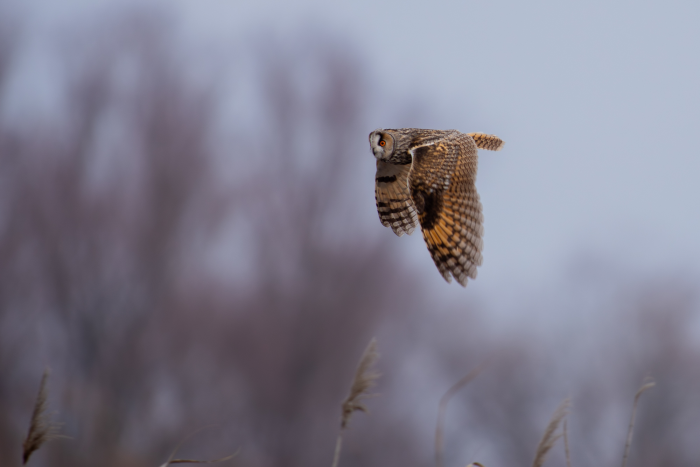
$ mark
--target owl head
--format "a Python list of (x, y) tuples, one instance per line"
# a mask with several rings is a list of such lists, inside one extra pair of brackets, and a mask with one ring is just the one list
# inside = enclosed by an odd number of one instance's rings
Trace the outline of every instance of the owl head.
[(394, 152), (395, 146), (395, 141), (394, 137), (389, 130), (378, 129), (369, 134), (369, 140), (371, 149), (374, 155), (377, 160), (386, 161), (390, 160)]
[(370, 146), (375, 157), (379, 161), (388, 162), (394, 164), (408, 164), (412, 162), (412, 157), (408, 152), (416, 137), (439, 134), (445, 133), (434, 130), (426, 130), (411, 128), (401, 128), (399, 129), (378, 129), (372, 132), (369, 136)]

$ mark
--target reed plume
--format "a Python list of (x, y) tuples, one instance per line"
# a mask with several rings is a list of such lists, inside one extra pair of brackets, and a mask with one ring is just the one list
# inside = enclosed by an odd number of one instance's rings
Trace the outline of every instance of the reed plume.
[(633, 406), (633, 410), (631, 416), (623, 457), (622, 467), (626, 466), (633, 435), (633, 431), (638, 402), (642, 394), (647, 390), (655, 386), (655, 382), (650, 378), (645, 378), (645, 380), (641, 386), (636, 393), (634, 399)]
[(380, 373), (373, 367), (379, 356), (377, 349), (376, 339), (374, 337), (368, 345), (360, 358), (348, 395), (341, 405), (341, 430), (337, 439), (335, 452), (332, 466), (337, 467), (342, 447), (342, 437), (343, 431), (347, 428), (352, 415), (356, 411), (368, 412), (367, 407), (363, 404), (362, 400), (372, 395), (368, 392), (376, 385), (376, 380), (380, 377)]
[(537, 448), (535, 458), (533, 462), (533, 467), (541, 467), (544, 463), (546, 456), (559, 438), (563, 436), (563, 433), (556, 433), (560, 424), (568, 412), (569, 403), (569, 399), (565, 399), (555, 411), (546, 428), (542, 438)]
[[(435, 451), (436, 467), (442, 467), (443, 449), (444, 443), (443, 439), (444, 425), (444, 420), (447, 406), (451, 398), (461, 389), (477, 377), (487, 363), (480, 364), (480, 366), (473, 370), (451, 386), (441, 398), (439, 404), (435, 435)], [(482, 466), (477, 462), (469, 465), (478, 466)]]
[(58, 434), (61, 424), (57, 423), (51, 421), (50, 416), (47, 412), (47, 399), (48, 395), (47, 384), (49, 373), (48, 368), (44, 370), (40, 384), (39, 391), (34, 406), (27, 436), (23, 443), (23, 464), (27, 463), (31, 455), (36, 451), (45, 443), (54, 439), (66, 437)]

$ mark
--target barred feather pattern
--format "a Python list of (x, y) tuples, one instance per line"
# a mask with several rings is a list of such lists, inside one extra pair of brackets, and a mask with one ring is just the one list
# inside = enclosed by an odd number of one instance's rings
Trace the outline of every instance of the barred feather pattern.
[(405, 233), (411, 235), (418, 224), (418, 216), (409, 192), (407, 180), (411, 165), (397, 165), (377, 160), (377, 172), (375, 180), (375, 199), (380, 220), (383, 225), (392, 229), (397, 236), (401, 236)]
[(488, 150), (499, 151), (505, 144), (503, 140), (496, 136), (482, 133), (467, 133), (468, 136), (472, 137), (476, 144), (479, 149), (484, 149)]
[(478, 266), (482, 265), (483, 235), (483, 222), (482, 207), (475, 185), (478, 161), (477, 149), (500, 150), (505, 143), (497, 136), (481, 133), (464, 134), (456, 130), (432, 130), (412, 128), (378, 129), (369, 134), (370, 147), (377, 161), (376, 189), (375, 194), (379, 216), (383, 225), (391, 227), (398, 236), (412, 232), (419, 223), (430, 254), (440, 273), (448, 283), (454, 279), (464, 287), (468, 280), (476, 278)]
[(483, 220), (482, 209), (478, 194), (474, 191), (473, 196), (466, 198), (448, 192), (443, 195), (442, 211), (436, 222), (429, 228), (422, 228), (423, 235), (430, 253), (439, 271), (447, 282), (451, 282), (453, 276), (461, 286), (466, 286), (468, 278), (475, 279), (477, 275), (477, 267), (482, 264), (483, 232)]
[(477, 146), (473, 138), (464, 134), (459, 133), (449, 136), (439, 143), (415, 148), (412, 152), (414, 156), (413, 167), (409, 176), (409, 183), (421, 226), (424, 239), (433, 260), (442, 276), (449, 283), (454, 277), (462, 286), (466, 286), (468, 278), (476, 279), (478, 266), (482, 264), (483, 232), (483, 221), (482, 208), (475, 184), (477, 165)]

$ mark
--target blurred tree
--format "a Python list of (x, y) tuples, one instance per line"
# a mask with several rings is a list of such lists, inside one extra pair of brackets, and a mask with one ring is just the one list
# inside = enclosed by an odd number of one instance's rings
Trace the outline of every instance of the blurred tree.
[[(211, 422), (221, 423), (231, 434), (224, 452), (243, 446), (242, 458), (249, 465), (308, 465), (331, 460), (340, 405), (357, 358), (383, 314), (407, 304), (398, 288), (412, 281), (390, 265), (398, 260), (384, 243), (362, 235), (352, 207), (356, 202), (348, 176), (354, 172), (361, 106), (361, 81), (356, 68), (340, 51), (319, 49), (308, 54), (321, 85), (314, 89), (294, 81), (295, 62), (272, 51), (258, 61), (265, 78), (256, 103), (268, 114), (263, 128), (229, 148), (217, 147), (212, 130), (218, 110), (216, 86), (203, 89), (190, 80), (158, 24), (135, 15), (102, 32), (110, 37), (92, 40), (68, 61), (63, 120), (45, 128), (26, 121), (24, 133), (2, 128), (3, 193), (0, 210), (0, 298), (2, 387), (0, 408), (13, 416), (1, 420), (0, 464), (16, 465), (20, 437), (43, 358), (53, 367), (66, 431), (75, 439), (47, 446), (46, 465), (157, 465), (186, 433)], [(230, 247), (225, 235), (239, 242), (248, 259), (244, 265), (232, 265), (229, 277), (216, 277), (207, 263)], [(219, 175), (231, 164), (251, 174), (231, 190)], [(301, 134), (311, 135), (315, 141), (300, 141)]]

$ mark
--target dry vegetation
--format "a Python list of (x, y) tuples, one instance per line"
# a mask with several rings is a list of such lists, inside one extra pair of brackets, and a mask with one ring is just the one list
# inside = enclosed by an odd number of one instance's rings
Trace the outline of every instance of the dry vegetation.
[[(29, 459), (34, 466), (152, 466), (175, 460), (173, 450), (187, 434), (212, 423), (216, 428), (183, 444), (181, 459), (210, 459), (238, 452), (230, 464), (260, 467), (326, 465), (333, 459), (338, 431), (338, 407), (365, 343), (376, 334), (382, 343), (381, 404), (371, 400), (372, 417), (354, 417), (352, 430), (345, 430), (339, 466), (434, 465), (433, 455), (445, 466), (464, 466), (476, 458), (487, 467), (505, 467), (528, 464), (552, 406), (569, 394), (575, 409), (566, 426), (571, 431), (571, 464), (617, 463), (625, 437), (620, 422), (628, 416), (629, 397), (644, 374), (652, 373), (660, 385), (644, 397), (628, 459), (629, 465), (683, 467), (700, 463), (700, 352), (690, 331), (698, 309), (696, 289), (674, 280), (629, 289), (612, 308), (600, 312), (624, 322), (623, 331), (602, 320), (594, 330), (597, 340), (582, 360), (560, 351), (581, 336), (561, 336), (562, 342), (483, 334), (477, 304), (458, 311), (469, 323), (459, 327), (434, 318), (425, 305), (438, 306), (398, 252), (396, 240), (376, 227), (370, 171), (363, 172), (357, 160), (372, 164), (366, 145), (365, 101), (360, 62), (330, 40), (260, 45), (251, 58), (232, 57), (221, 82), (202, 84), (187, 73), (197, 67), (177, 53), (163, 23), (145, 15), (127, 15), (106, 27), (77, 30), (56, 49), (50, 82), (59, 112), (11, 112), (21, 81), (22, 35), (0, 18), (0, 411), (0, 466), (20, 466), (23, 438), (35, 399), (38, 375), (47, 363), (54, 370), (48, 400), (69, 439), (46, 444)], [(430, 385), (443, 388), (485, 359), (485, 349), (496, 356), (467, 388), (444, 399), (436, 453), (429, 446), (439, 394), (423, 389), (423, 374), (430, 374)], [(346, 416), (364, 407), (359, 399), (374, 379), (368, 359), (343, 411)], [(35, 430), (30, 447), (53, 432), (40, 402)], [(558, 411), (536, 457), (541, 460), (558, 436), (562, 413)], [(239, 83), (245, 71), (256, 84), (241, 95), (226, 92), (222, 82)], [(255, 103), (256, 113), (245, 106), (222, 124), (223, 105), (233, 95), (234, 106)], [(547, 463), (564, 463), (565, 454), (552, 450)]]
[[(356, 411), (368, 413), (367, 407), (363, 404), (362, 400), (373, 395), (369, 392), (375, 386), (380, 375), (374, 367), (379, 357), (376, 340), (373, 338), (362, 354), (350, 386), (349, 394), (341, 404), (340, 433), (337, 438), (332, 467), (337, 467), (340, 461), (343, 433), (348, 427), (352, 414)], [(30, 456), (46, 442), (63, 437), (57, 433), (60, 425), (51, 421), (46, 413), (47, 407), (47, 381), (49, 372), (45, 369), (31, 417), (29, 432), (23, 444), (23, 463), (26, 464)], [(533, 467), (542, 467), (548, 454), (560, 438), (564, 438), (567, 467), (571, 467), (571, 461), (567, 435), (566, 417), (570, 403), (568, 399), (561, 403), (554, 413), (544, 432), (543, 436), (536, 450)], [(442, 467), (443, 447), (443, 431), (444, 417), (449, 401), (457, 392), (476, 378), (483, 368), (478, 367), (454, 384), (441, 398), (438, 413), (438, 422), (435, 435), (436, 467)], [(652, 381), (646, 381), (635, 394), (633, 406), (623, 458), (622, 467), (626, 467), (627, 460), (631, 444), (638, 402), (642, 394), (656, 384)], [(212, 460), (182, 459), (174, 458), (182, 442), (173, 451), (167, 460), (159, 467), (166, 467), (172, 464), (211, 464), (232, 460), (237, 453)], [(473, 462), (467, 467), (484, 467), (480, 462)], [(564, 421), (562, 433), (556, 432)]]
[(32, 413), (28, 432), (23, 444), (22, 457), (23, 463), (26, 464), (33, 453), (48, 441), (54, 440), (60, 437), (59, 433), (60, 425), (52, 421), (47, 411), (47, 382), (49, 374), (48, 369), (44, 371)]

